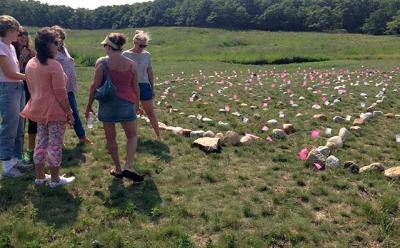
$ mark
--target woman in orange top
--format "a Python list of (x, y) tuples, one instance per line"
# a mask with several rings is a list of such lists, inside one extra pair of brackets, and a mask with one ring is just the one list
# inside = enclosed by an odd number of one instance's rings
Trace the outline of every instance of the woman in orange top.
[(28, 62), (26, 69), (27, 84), (31, 94), (31, 98), (24, 109), (21, 113), (22, 116), (38, 123), (38, 134), (33, 158), (36, 172), (35, 184), (45, 184), (50, 178), (50, 176), (46, 175), (44, 168), (46, 159), (50, 169), (51, 175), (51, 179), (50, 186), (52, 188), (72, 182), (76, 178), (59, 176), (59, 169), (62, 157), (62, 146), (67, 122), (73, 124), (73, 117), (70, 105), (68, 100), (66, 87), (67, 79), (62, 67), (54, 58), (57, 52), (58, 46), (58, 37), (56, 32), (49, 28), (43, 28), (37, 32), (35, 40), (35, 46), (38, 54)]

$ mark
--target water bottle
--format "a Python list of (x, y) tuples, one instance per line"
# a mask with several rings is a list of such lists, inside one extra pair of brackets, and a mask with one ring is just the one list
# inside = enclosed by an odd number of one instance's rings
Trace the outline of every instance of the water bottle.
[(87, 127), (90, 129), (94, 128), (93, 127), (94, 122), (95, 118), (95, 116), (93, 112), (90, 112), (87, 120)]

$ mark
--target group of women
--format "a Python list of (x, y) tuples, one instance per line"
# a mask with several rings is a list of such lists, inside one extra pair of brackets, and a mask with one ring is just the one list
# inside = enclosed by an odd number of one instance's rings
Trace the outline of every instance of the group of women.
[[(73, 127), (81, 145), (93, 145), (86, 135), (78, 110), (76, 96), (77, 86), (76, 73), (73, 59), (65, 46), (66, 31), (58, 26), (41, 28), (35, 35), (35, 49), (31, 49), (28, 33), (15, 18), (3, 14), (0, 18), (0, 155), (3, 177), (20, 177), (34, 165), (36, 176), (35, 183), (39, 185), (48, 184), (52, 188), (73, 182), (75, 178), (60, 176), (59, 170), (62, 160), (62, 150), (65, 131), (68, 123)], [(93, 103), (96, 89), (102, 86), (108, 75), (115, 88), (115, 94), (108, 101), (99, 100), (98, 119), (102, 122), (107, 142), (107, 148), (115, 166), (109, 173), (117, 178), (128, 178), (136, 182), (144, 181), (144, 177), (136, 172), (133, 165), (137, 144), (137, 125), (136, 121), (140, 103), (148, 117), (158, 139), (160, 139), (160, 133), (156, 116), (153, 109), (154, 83), (150, 53), (145, 50), (150, 40), (148, 33), (138, 30), (133, 36), (133, 48), (123, 51), (127, 38), (123, 33), (110, 33), (101, 43), (104, 47), (106, 56), (98, 59), (96, 63), (93, 83), (90, 88), (89, 97), (85, 113), (86, 118), (95, 114)], [(126, 159), (122, 166), (118, 153), (118, 145), (116, 137), (116, 123), (121, 123), (126, 136)], [(28, 144), (25, 154), (23, 152), (25, 119), (28, 123)], [(45, 173), (45, 163), (49, 166), (50, 175)]]

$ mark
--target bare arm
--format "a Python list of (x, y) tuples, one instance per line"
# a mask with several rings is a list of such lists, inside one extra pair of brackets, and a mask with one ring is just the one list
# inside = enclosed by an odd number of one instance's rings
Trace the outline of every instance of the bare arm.
[(153, 93), (153, 97), (155, 96), (154, 91), (154, 77), (153, 73), (152, 66), (149, 66), (147, 69), (148, 78), (150, 82)]
[(73, 114), (68, 98), (67, 94), (66, 85), (66, 81), (61, 65), (58, 65), (58, 68), (55, 68), (54, 72), (52, 74), (52, 87), (57, 101), (61, 107), (64, 111), (67, 117), (69, 123), (72, 125), (74, 121)]
[(11, 79), (14, 80), (26, 80), (26, 78), (25, 74), (24, 74), (17, 72), (14, 71), (9, 64), (6, 56), (0, 55), (0, 67), (6, 77)]
[(132, 62), (132, 72), (134, 76), (132, 81), (132, 85), (136, 93), (138, 98), (138, 102), (137, 105), (139, 102), (140, 94), (140, 90), (138, 82), (138, 76), (136, 64), (135, 62)]
[(96, 63), (95, 70), (94, 79), (92, 84), (90, 88), (89, 97), (87, 105), (85, 115), (87, 119), (88, 117), (90, 112), (94, 112), (92, 108), (92, 107), (94, 100), (94, 95), (96, 88), (100, 86), (100, 85), (103, 80), (103, 71), (100, 60), (99, 59)]

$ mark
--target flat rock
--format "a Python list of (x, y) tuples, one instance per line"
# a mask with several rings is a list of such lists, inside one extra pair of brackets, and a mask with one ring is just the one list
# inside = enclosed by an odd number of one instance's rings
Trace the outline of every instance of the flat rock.
[(190, 133), (190, 137), (195, 138), (203, 137), (205, 132), (202, 130), (195, 130), (197, 131), (193, 131)]
[(175, 127), (171, 130), (173, 134), (177, 135), (181, 135), (183, 130), (183, 128), (179, 127)]
[(339, 135), (344, 143), (346, 139), (351, 135), (349, 131), (344, 127), (342, 127), (339, 132), (338, 137)]
[(326, 159), (325, 164), (328, 167), (334, 167), (336, 168), (340, 166), (340, 162), (338, 158), (332, 155), (330, 156)]
[(393, 113), (386, 113), (383, 115), (387, 118), (395, 118), (395, 114)]
[(246, 134), (246, 135), (240, 138), (240, 144), (245, 145), (250, 145), (258, 143), (260, 140), (261, 142), (261, 138), (257, 136), (250, 134)]
[(217, 133), (215, 136), (215, 138), (220, 138), (222, 140), (224, 136), (224, 134), (222, 133)]
[(398, 167), (393, 167), (385, 170), (384, 174), (386, 177), (393, 178), (400, 178), (400, 166), (396, 166)]
[(268, 125), (273, 126), (278, 124), (278, 121), (274, 119), (270, 119), (272, 120), (268, 120), (267, 123)]
[(361, 167), (359, 171), (360, 173), (372, 171), (377, 172), (382, 172), (386, 169), (385, 168), (381, 163), (373, 163), (367, 166)]
[(383, 111), (373, 111), (373, 117), (376, 117), (374, 118), (379, 117), (384, 115)]
[(230, 146), (239, 144), (240, 142), (240, 138), (239, 134), (234, 131), (228, 131), (224, 136), (222, 139), (222, 143), (226, 146)]
[(275, 139), (280, 139), (282, 140), (287, 138), (285, 131), (281, 129), (273, 129), (272, 133), (272, 137)]
[(313, 116), (313, 118), (318, 120), (321, 121), (327, 121), (328, 119), (326, 115), (322, 114), (317, 114)]
[(329, 156), (331, 152), (329, 148), (330, 147), (324, 146), (320, 146), (317, 148), (318, 152), (322, 153), (325, 157), (328, 157)]
[(360, 133), (362, 129), (360, 126), (353, 126), (349, 128), (351, 129), (350, 130), (357, 133)]
[(190, 137), (190, 135), (192, 131), (191, 129), (182, 129), (182, 134), (181, 132), (182, 136), (189, 137)]
[(364, 119), (358, 118), (353, 121), (353, 125), (356, 126), (364, 125), (365, 121), (364, 123)]
[(345, 118), (340, 116), (335, 116), (333, 119), (334, 122), (337, 123), (341, 123), (345, 122)]
[(158, 122), (159, 128), (165, 130), (166, 130), (166, 129), (168, 126), (162, 122)]
[(306, 160), (306, 165), (310, 166), (314, 166), (315, 163), (319, 164), (323, 167), (325, 166), (326, 156), (317, 150), (318, 149), (314, 149), (309, 152), (309, 153)]
[(193, 142), (192, 146), (197, 147), (203, 151), (206, 152), (219, 152), (221, 149), (220, 143), (220, 139), (218, 138), (203, 137), (198, 139), (197, 139)]
[(372, 112), (376, 109), (377, 103), (373, 103), (372, 105), (367, 108), (367, 110), (368, 112)]
[(369, 120), (373, 117), (373, 113), (369, 112), (365, 112), (367, 113), (362, 113), (360, 114), (360, 118), (364, 120), (364, 121), (368, 121)]
[(288, 135), (294, 133), (295, 131), (293, 124), (283, 124), (283, 128), (284, 132)]
[(330, 151), (335, 150), (339, 148), (342, 148), (343, 146), (343, 141), (341, 137), (339, 136), (334, 136), (332, 137), (327, 140), (327, 145), (325, 145), (331, 149), (332, 150)]
[(314, 104), (312, 107), (312, 109), (316, 109), (317, 110), (321, 109), (321, 106), (317, 104)]
[(215, 133), (209, 130), (207, 131), (203, 134), (203, 137), (210, 137), (211, 138), (215, 136)]
[(344, 163), (344, 168), (348, 169), (353, 173), (357, 173), (359, 172), (359, 168), (360, 168), (355, 162), (351, 161), (347, 161), (345, 162)]

